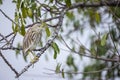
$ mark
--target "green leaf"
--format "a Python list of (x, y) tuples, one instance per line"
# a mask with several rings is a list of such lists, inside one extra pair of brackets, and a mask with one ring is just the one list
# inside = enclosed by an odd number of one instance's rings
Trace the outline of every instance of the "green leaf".
[(19, 17), (18, 12), (15, 12), (15, 19), (14, 19), (17, 24), (19, 21)]
[[(20, 50), (17, 50), (18, 49), (15, 50), (16, 54), (16, 58), (18, 55), (19, 53), (20, 55)], [(17, 45), (17, 49), (18, 47), (20, 49), (21, 47), (20, 43), (18, 43)]]
[(23, 18), (26, 18), (27, 16), (27, 12), (26, 8), (22, 8), (22, 12)]
[(41, 17), (41, 6), (37, 8), (37, 16), (40, 17)]
[(56, 67), (56, 68), (55, 72), (57, 73), (61, 72), (60, 71), (61, 64), (59, 62)]
[[(115, 13), (113, 14), (116, 15), (118, 17), (120, 17), (120, 8), (118, 7), (110, 7), (111, 11)], [(117, 19), (114, 15), (113, 18)]]
[(79, 22), (81, 21), (78, 20), (76, 21), (75, 21), (73, 25), (74, 25), (75, 30), (78, 30), (79, 26), (80, 28), (80, 23)]
[(0, 0), (0, 5), (3, 3), (2, 0)]
[(15, 32), (18, 32), (18, 25), (16, 25), (15, 28)]
[(95, 13), (95, 17), (97, 24), (99, 24), (101, 20), (100, 14), (97, 12)]
[(34, 3), (35, 1), (36, 0), (31, 0), (31, 3)]
[(60, 51), (59, 47), (58, 46), (54, 41), (52, 44), (52, 46), (57, 53), (61, 52)]
[(53, 0), (48, 1), (51, 3), (53, 3)]
[(100, 56), (101, 56), (106, 54), (107, 50), (106, 46), (98, 45), (97, 48), (97, 54), (95, 55)]
[(12, 3), (17, 3), (17, 1), (15, 0), (13, 0)]
[(16, 6), (18, 10), (19, 10), (21, 2), (21, 0), (17, 0), (17, 2)]
[(30, 7), (27, 11), (29, 17), (32, 18), (33, 16), (32, 8), (31, 10)]
[(47, 37), (49, 37), (51, 33), (50, 32), (49, 28), (47, 26), (45, 30), (46, 30)]
[(85, 47), (82, 45), (81, 44), (79, 52), (81, 53), (85, 53)]
[(62, 77), (65, 78), (64, 71), (64, 69), (62, 69)]
[(72, 66), (74, 64), (73, 60), (74, 60), (72, 56), (73, 55), (69, 55), (67, 58), (67, 64), (68, 66)]
[(25, 33), (25, 26), (23, 24), (21, 27), (21, 33), (24, 37)]
[(14, 27), (14, 23), (12, 23), (12, 28), (13, 32), (15, 32), (14, 29), (15, 31)]
[(20, 50), (15, 50), (16, 54), (16, 57), (20, 52)]
[(18, 32), (18, 25), (14, 26), (14, 23), (12, 23), (12, 29), (14, 33)]
[(57, 57), (57, 53), (54, 48), (54, 59), (58, 58)]
[(24, 3), (25, 2), (22, 2), (21, 7), (22, 14), (23, 18), (26, 18), (27, 16), (27, 8), (25, 8)]
[(40, 27), (44, 28), (48, 27), (46, 23), (44, 22), (42, 22)]
[(65, 0), (65, 2), (68, 8), (69, 7), (71, 6), (71, 0)]
[(90, 50), (91, 54), (95, 56), (96, 55), (96, 51), (94, 46), (92, 46)]
[(58, 45), (54, 42), (52, 43), (52, 47), (54, 50), (54, 59), (58, 58), (57, 57), (57, 55), (60, 51)]
[[(24, 8), (24, 2), (21, 3), (21, 8)], [(19, 2), (19, 3), (20, 3), (21, 2)], [(19, 1), (19, 0), (18, 0), (18, 1)]]
[(101, 40), (101, 46), (104, 46), (106, 44), (107, 36), (108, 38), (108, 33), (107, 33), (105, 34), (104, 34)]
[(32, 2), (32, 7), (31, 8), (32, 10), (36, 10), (36, 6), (37, 6), (35, 2)]
[(72, 13), (74, 12), (67, 12), (66, 15), (69, 19), (73, 21), (75, 18), (74, 14)]

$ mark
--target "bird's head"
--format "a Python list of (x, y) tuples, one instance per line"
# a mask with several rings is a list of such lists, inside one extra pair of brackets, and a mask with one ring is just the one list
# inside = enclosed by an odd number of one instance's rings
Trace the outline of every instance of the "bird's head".
[(37, 30), (38, 29), (42, 30), (46, 28), (48, 26), (44, 23), (40, 24), (42, 23), (37, 23), (32, 26)]
[(32, 26), (33, 30), (39, 31), (37, 30), (43, 31), (44, 30), (46, 26), (45, 25), (40, 23), (37, 23)]

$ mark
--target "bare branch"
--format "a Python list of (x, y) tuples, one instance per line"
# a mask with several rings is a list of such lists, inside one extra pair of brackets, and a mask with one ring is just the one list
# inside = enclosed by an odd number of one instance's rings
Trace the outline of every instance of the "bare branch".
[(43, 8), (48, 12), (54, 14), (59, 14), (57, 15), (61, 14), (59, 12), (59, 8), (54, 9), (56, 10), (51, 10), (51, 7), (45, 4), (41, 3), (39, 2), (41, 1), (35, 0), (38, 4), (39, 3), (40, 6), (41, 4)]
[[(19, 48), (11, 46), (9, 47), (1, 47), (0, 49), (3, 50), (24, 50), (21, 48)], [(35, 49), (32, 51), (40, 51), (44, 48), (39, 48), (41, 49)]]
[(120, 59), (120, 54), (117, 48), (113, 39), (113, 36), (111, 32), (110, 31), (111, 29), (109, 25), (109, 29), (110, 37), (112, 41), (114, 47), (119, 57), (119, 61)]
[(14, 41), (17, 34), (16, 32), (13, 37), (12, 37), (10, 41), (11, 41), (10, 46), (11, 48), (12, 46)]
[(8, 16), (0, 9), (0, 12), (9, 20), (16, 25), (20, 26), (15, 22)]
[(100, 57), (93, 56), (84, 54), (82, 54), (76, 51), (71, 49), (62, 37), (61, 38), (65, 44), (68, 49), (72, 52), (82, 56), (87, 57), (94, 59), (106, 61), (113, 62), (118, 62), (120, 60), (112, 59), (108, 59), (107, 57), (107, 59)]
[(5, 39), (4, 38), (7, 38), (15, 33), (13, 32), (12, 32), (6, 36), (5, 37), (1, 39), (0, 40), (1, 41)]
[(0, 33), (0, 35), (8, 44), (9, 42), (5, 37), (5, 36)]
[(120, 1), (100, 1), (102, 2), (97, 2), (87, 3), (81, 2), (72, 4), (68, 9), (69, 10), (80, 7), (82, 8), (87, 7), (98, 7), (107, 6), (116, 7), (116, 6), (120, 7), (120, 2), (119, 4)]
[[(119, 61), (117, 64), (111, 67), (99, 70), (86, 72), (65, 72), (61, 70), (58, 72), (57, 73), (61, 73), (72, 74), (94, 74), (99, 73), (105, 71), (111, 70), (115, 68), (119, 65), (120, 65)], [(55, 70), (49, 69), (46, 70), (54, 71), (55, 72)], [(55, 74), (56, 74), (56, 73), (55, 73)]]
[(66, 6), (66, 5), (62, 3), (58, 0), (54, 0), (56, 1), (56, 4), (58, 4), (62, 6)]
[(17, 76), (18, 74), (18, 73), (7, 60), (2, 54), (0, 50), (0, 55), (4, 61), (10, 68)]

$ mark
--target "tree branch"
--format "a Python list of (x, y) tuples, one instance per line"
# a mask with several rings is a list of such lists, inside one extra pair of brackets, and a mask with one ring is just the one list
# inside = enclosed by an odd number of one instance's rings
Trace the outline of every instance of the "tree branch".
[[(99, 70), (94, 71), (82, 72), (65, 72), (61, 70), (58, 72), (56, 73), (60, 73), (73, 74), (94, 74), (99, 73), (103, 71), (106, 71), (111, 70), (115, 68), (120, 65), (119, 61), (117, 64), (109, 68), (107, 68)], [(54, 71), (55, 72), (57, 70), (48, 69), (46, 70)]]
[(0, 33), (0, 35), (4, 41), (5, 40), (8, 44), (10, 42), (4, 37), (5, 36)]
[[(15, 46), (12, 46), (8, 47), (1, 47), (0, 49), (3, 50), (24, 50), (22, 48), (14, 47)], [(44, 48), (39, 48), (41, 49), (35, 49), (32, 51), (40, 51)]]
[(76, 51), (71, 49), (62, 37), (61, 38), (65, 44), (68, 49), (72, 52), (82, 56), (94, 59), (106, 61), (109, 62), (107, 61), (112, 62), (119, 62), (119, 58), (118, 60), (114, 59), (108, 59), (100, 57), (93, 56), (84, 54), (82, 54)]
[(20, 27), (16, 22), (15, 22), (8, 16), (0, 9), (0, 11), (5, 17), (16, 25), (18, 25)]
[(18, 74), (18, 73), (7, 60), (2, 54), (0, 50), (0, 55), (4, 61), (10, 68), (17, 76)]
[(12, 32), (6, 36), (3, 36), (5, 37), (1, 39), (0, 40), (1, 41), (5, 39), (4, 38), (7, 38), (15, 33), (13, 32)]
[[(97, 2), (87, 3), (81, 2), (72, 4), (69, 8), (69, 10), (80, 7), (82, 8), (87, 7), (100, 7), (105, 6), (116, 7), (116, 6), (120, 7), (120, 1), (119, 0), (117, 1), (105, 1)], [(66, 7), (66, 6), (65, 5), (65, 7)]]

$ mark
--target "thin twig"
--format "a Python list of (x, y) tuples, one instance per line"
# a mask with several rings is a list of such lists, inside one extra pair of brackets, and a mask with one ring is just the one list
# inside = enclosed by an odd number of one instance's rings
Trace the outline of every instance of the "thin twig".
[(1, 39), (0, 40), (1, 41), (5, 39), (4, 38), (7, 38), (15, 33), (13, 32), (12, 32), (6, 36), (5, 37)]
[(118, 62), (119, 60), (114, 59), (110, 59), (106, 58), (108, 59), (105, 58), (93, 56), (88, 55), (84, 54), (80, 54), (80, 53), (76, 51), (71, 49), (62, 37), (61, 38), (65, 44), (68, 49), (72, 52), (82, 56), (87, 57), (94, 59), (106, 61), (109, 62), (107, 61), (112, 62)]
[(0, 35), (8, 44), (9, 42), (5, 37), (5, 36), (0, 33)]
[(43, 8), (48, 12), (54, 14), (61, 14), (59, 12), (59, 8), (54, 8), (58, 10), (55, 11), (51, 10), (51, 7), (47, 5), (40, 3), (40, 1), (36, 0), (35, 0), (40, 6), (41, 4)]
[(12, 47), (14, 41), (17, 34), (16, 32), (13, 37), (10, 39), (11, 43), (10, 42), (10, 47)]
[(0, 55), (4, 61), (10, 68), (17, 76), (18, 74), (18, 73), (7, 60), (3, 55), (1, 51), (0, 50)]
[(15, 23), (13, 24), (20, 26), (15, 22), (8, 16), (0, 9), (0, 12), (7, 18), (13, 23)]
[[(12, 46), (8, 47), (1, 47), (0, 49), (3, 50), (24, 50), (22, 48), (14, 47), (15, 46)], [(41, 49), (35, 49), (32, 51), (40, 51), (44, 48), (39, 48)]]
[[(119, 61), (117, 64), (109, 68), (107, 68), (99, 70), (94, 71), (82, 72), (66, 72), (62, 71), (56, 72), (58, 73), (62, 73), (71, 74), (94, 74), (99, 73), (105, 71), (111, 70), (115, 68), (119, 65), (120, 65)], [(55, 70), (49, 69), (46, 70), (53, 71), (55, 72)], [(56, 74), (56, 73), (52, 73), (52, 74)]]
[[(108, 9), (109, 9), (111, 13), (119, 22), (120, 24), (119, 15), (116, 15), (115, 12), (117, 7), (120, 7), (120, 1), (116, 1), (116, 2), (115, 11), (113, 11), (109, 6), (108, 8), (108, 3), (107, 5), (105, 0), (104, 3)], [(114, 1), (111, 3), (115, 3)]]
[(56, 4), (58, 4), (62, 6), (67, 6), (64, 4), (60, 3), (60, 1), (59, 0), (55, 0), (56, 2)]
[[(40, 21), (42, 22), (36, 22), (32, 24), (26, 26), (25, 28), (28, 28), (35, 24), (43, 22), (47, 22), (55, 19), (60, 19), (58, 18), (62, 16), (57, 16), (55, 17), (50, 18), (46, 19)], [(48, 26), (53, 27), (57, 26), (56, 25), (52, 25), (52, 26), (48, 24)]]
[(117, 48), (113, 39), (113, 36), (110, 31), (111, 30), (109, 25), (109, 31), (110, 37), (112, 41), (114, 47), (119, 57), (119, 61), (120, 59), (120, 54)]

